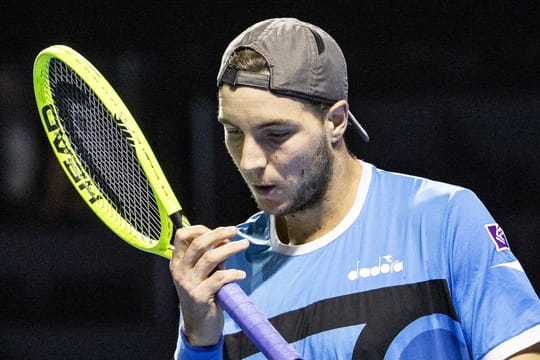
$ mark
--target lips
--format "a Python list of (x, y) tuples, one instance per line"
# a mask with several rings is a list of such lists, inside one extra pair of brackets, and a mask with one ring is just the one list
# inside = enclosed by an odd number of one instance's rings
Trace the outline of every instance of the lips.
[(254, 192), (258, 195), (261, 196), (267, 196), (271, 194), (272, 192), (276, 187), (272, 185), (253, 185)]

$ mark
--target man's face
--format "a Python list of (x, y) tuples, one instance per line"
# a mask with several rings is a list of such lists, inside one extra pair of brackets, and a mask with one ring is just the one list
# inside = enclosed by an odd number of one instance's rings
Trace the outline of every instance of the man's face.
[(332, 152), (323, 121), (303, 103), (286, 97), (277, 96), (265, 90), (247, 87), (232, 88), (225, 84), (219, 91), (219, 104), (218, 119), (224, 126), (226, 147), (248, 186), (259, 208), (275, 215), (286, 215), (305, 210), (317, 205), (323, 200), (332, 175)]

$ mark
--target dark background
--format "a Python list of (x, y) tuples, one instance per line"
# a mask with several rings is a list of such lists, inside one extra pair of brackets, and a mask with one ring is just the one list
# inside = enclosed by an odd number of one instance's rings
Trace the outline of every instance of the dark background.
[(293, 16), (316, 24), (327, 30), (341, 45), (349, 63), (350, 107), (371, 135), (372, 141), (364, 145), (353, 132), (347, 136), (350, 147), (361, 158), (381, 168), (423, 176), (466, 186), (476, 192), (503, 228), (535, 287), (540, 290), (540, 262), (538, 258), (540, 225), (539, 190), (540, 47), (539, 42), (540, 5), (535, 1), (481, 3), (446, 1), (335, 1), (328, 3), (305, 1), (287, 2), (219, 1), (152, 1), (142, 4), (109, 1), (63, 2), (3, 1), (0, 5), (0, 179), (1, 185), (0, 262), (0, 358), (154, 359), (171, 358), (177, 334), (176, 300), (166, 260), (134, 250), (115, 237), (83, 206), (52, 157), (41, 128), (32, 93), (32, 63), (39, 50), (58, 42), (77, 49), (99, 68), (118, 91), (142, 126), (192, 222), (213, 226), (238, 223), (256, 209), (224, 150), (219, 126), (215, 126), (215, 76), (221, 53), (229, 41), (248, 25), (268, 17)]

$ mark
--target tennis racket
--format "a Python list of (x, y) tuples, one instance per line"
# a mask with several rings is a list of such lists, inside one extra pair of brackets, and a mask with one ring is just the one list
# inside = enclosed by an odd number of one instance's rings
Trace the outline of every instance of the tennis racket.
[[(170, 259), (173, 251), (171, 243), (176, 228), (189, 226), (189, 222), (185, 215), (144, 135), (127, 108), (109, 83), (91, 63), (71, 48), (56, 44), (41, 51), (36, 58), (33, 70), (33, 79), (36, 101), (44, 129), (57, 159), (72, 184), (88, 206), (116, 235), (138, 249)], [(259, 311), (235, 282), (222, 287), (217, 293), (218, 302), (263, 354), (270, 359), (301, 359), (300, 355), (291, 347)]]

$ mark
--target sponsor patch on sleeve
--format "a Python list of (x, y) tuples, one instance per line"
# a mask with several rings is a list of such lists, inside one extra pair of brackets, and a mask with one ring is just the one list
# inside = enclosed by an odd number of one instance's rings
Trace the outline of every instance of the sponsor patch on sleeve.
[(498, 224), (494, 223), (492, 224), (486, 224), (485, 227), (487, 231), (497, 250), (498, 251), (509, 250), (509, 244), (505, 234), (503, 230)]

